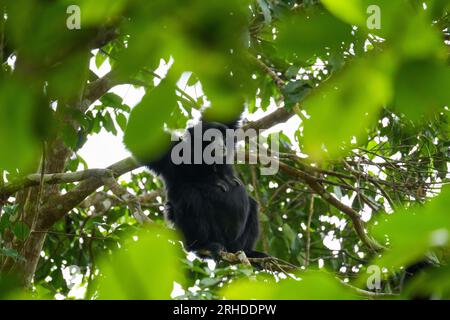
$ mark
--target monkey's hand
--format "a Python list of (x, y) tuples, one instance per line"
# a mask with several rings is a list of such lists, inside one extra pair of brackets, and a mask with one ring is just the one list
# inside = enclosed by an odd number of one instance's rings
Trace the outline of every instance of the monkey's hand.
[(242, 181), (238, 178), (237, 177), (233, 177), (233, 182), (234, 182), (236, 186), (243, 186), (243, 185)]
[(224, 176), (223, 178), (219, 178), (215, 183), (216, 186), (220, 188), (223, 192), (228, 192), (232, 188), (235, 186), (242, 186), (243, 184), (241, 180), (236, 177), (233, 176), (233, 177)]
[(241, 180), (234, 176), (224, 176), (223, 179), (231, 186), (242, 186), (243, 184)]
[(221, 179), (218, 179), (215, 183), (216, 186), (220, 188), (223, 192), (227, 192), (229, 191), (229, 187), (226, 181)]

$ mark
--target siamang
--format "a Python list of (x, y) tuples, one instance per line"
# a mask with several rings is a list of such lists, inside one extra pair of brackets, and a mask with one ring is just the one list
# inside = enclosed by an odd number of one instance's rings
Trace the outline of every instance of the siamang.
[[(206, 164), (203, 160), (200, 164), (194, 162), (195, 153), (203, 152), (211, 143), (222, 142), (222, 147), (226, 150), (225, 139), (208, 141), (201, 140), (201, 149), (195, 149), (191, 139), (199, 139), (195, 134), (201, 133), (201, 138), (208, 129), (219, 130), (224, 138), (228, 129), (235, 129), (239, 126), (237, 121), (227, 125), (220, 123), (202, 121), (187, 130), (188, 134), (180, 141), (172, 144), (168, 151), (156, 160), (144, 163), (149, 169), (161, 176), (165, 184), (167, 200), (166, 207), (166, 216), (183, 235), (185, 247), (188, 251), (194, 251), (201, 253), (207, 250), (217, 260), (220, 251), (235, 252), (242, 250), (249, 257), (266, 257), (265, 253), (254, 251), (259, 232), (259, 227), (257, 214), (258, 210), (257, 202), (247, 193), (245, 188), (235, 174), (232, 165), (224, 161), (216, 161), (220, 163)], [(172, 150), (181, 143), (188, 143), (190, 162), (186, 163), (173, 163)]]

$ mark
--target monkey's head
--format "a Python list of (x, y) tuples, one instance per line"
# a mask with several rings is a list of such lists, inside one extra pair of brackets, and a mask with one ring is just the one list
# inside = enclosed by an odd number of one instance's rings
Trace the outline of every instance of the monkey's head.
[(207, 178), (222, 172), (231, 164), (234, 158), (234, 130), (221, 123), (213, 122), (204, 122), (202, 121), (187, 130), (182, 140), (175, 144), (171, 149), (170, 158), (173, 170), (172, 174), (195, 180), (201, 178)]
[(202, 121), (187, 130), (186, 137), (190, 143), (191, 157), (194, 165), (200, 165), (208, 167), (226, 164), (227, 155), (234, 150), (234, 130), (221, 123), (215, 122), (206, 122)]

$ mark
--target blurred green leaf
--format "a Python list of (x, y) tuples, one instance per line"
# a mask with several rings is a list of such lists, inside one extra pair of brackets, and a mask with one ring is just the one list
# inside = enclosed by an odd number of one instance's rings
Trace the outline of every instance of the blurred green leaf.
[(402, 28), (402, 32), (397, 32), (397, 30), (392, 30), (393, 48), (398, 51), (399, 56), (403, 55), (405, 57), (409, 59), (429, 59), (433, 60), (438, 58), (445, 60), (448, 54), (448, 52), (442, 42), (440, 31), (435, 28), (431, 23), (431, 20), (424, 14), (412, 14), (405, 21), (401, 20), (399, 21), (403, 21)]
[(450, 71), (448, 65), (427, 59), (421, 60), (409, 61), (403, 64), (397, 73), (395, 83), (395, 93), (394, 104), (398, 111), (405, 114), (411, 120), (416, 121), (422, 118), (422, 116), (428, 117), (432, 115), (441, 108), (450, 103), (450, 90), (442, 90), (442, 88), (450, 88)]
[(363, 5), (360, 0), (323, 0), (321, 1), (328, 10), (341, 19), (346, 22), (352, 24), (356, 25), (360, 25), (364, 24), (366, 20), (366, 16), (364, 14)]
[[(343, 152), (342, 145), (354, 136), (360, 141), (368, 127), (373, 124), (383, 106), (389, 101), (392, 93), (389, 65), (389, 60), (378, 57), (371, 57), (370, 59), (355, 61), (344, 70), (325, 83), (314, 92), (308, 96), (304, 103), (304, 107), (312, 118), (305, 121), (304, 138), (305, 151), (315, 160), (322, 160), (326, 157), (336, 157)], [(324, 146), (328, 152), (323, 151)]]
[(373, 226), (373, 234), (381, 240), (389, 239), (390, 247), (381, 257), (375, 261), (376, 264), (396, 269), (409, 264), (423, 257), (428, 250), (435, 247), (447, 246), (450, 232), (450, 220), (448, 216), (448, 209), (450, 206), (450, 188), (444, 188), (444, 190), (436, 197), (423, 206), (417, 205), (411, 208), (401, 210), (390, 215), (385, 215), (378, 225)]
[(13, 226), (12, 231), (16, 238), (17, 238), (22, 241), (26, 240), (30, 233), (30, 229), (28, 225), (25, 223), (21, 221), (18, 221), (13, 224)]
[(37, 98), (27, 87), (11, 79), (2, 79), (0, 83), (0, 150), (2, 150), (0, 157), (0, 167), (12, 171), (16, 169), (29, 169), (34, 162), (38, 153), (39, 147), (38, 137), (34, 129), (34, 125), (37, 106), (36, 107)]
[(291, 300), (296, 299), (319, 300), (335, 299), (340, 300), (357, 299), (356, 293), (341, 284), (336, 278), (324, 272), (312, 271), (296, 274), (300, 280), (295, 280), (290, 278), (286, 279), (282, 279), (278, 282), (272, 279), (262, 279), (258, 281), (245, 280), (241, 280), (231, 284), (223, 290), (223, 296), (228, 299), (250, 299), (273, 300)]
[(170, 137), (164, 130), (164, 124), (176, 107), (175, 84), (167, 79), (160, 82), (162, 83), (144, 96), (142, 100), (131, 112), (127, 128), (125, 132), (124, 141), (126, 145), (129, 149), (137, 158), (145, 161), (157, 158), (169, 145), (170, 141)]
[[(356, 298), (356, 292), (339, 282), (334, 276), (351, 279), (360, 277), (371, 263), (380, 263), (381, 293), (399, 293), (405, 271), (389, 272), (434, 254), (440, 263), (449, 262), (448, 223), (443, 214), (427, 214), (428, 202), (448, 181), (450, 127), (448, 68), (448, 0), (322, 0), (291, 1), (247, 0), (210, 1), (194, 0), (47, 1), (7, 0), (2, 2), (4, 14), (0, 20), (0, 32), (4, 37), (0, 83), (0, 194), (3, 185), (21, 181), (28, 170), (35, 172), (39, 168), (41, 145), (44, 140), (51, 149), (46, 155), (47, 169), (68, 172), (89, 167), (79, 154), (71, 154), (63, 167), (53, 163), (53, 147), (66, 153), (52, 142), (62, 137), (66, 146), (76, 150), (93, 134), (106, 130), (116, 134), (117, 125), (124, 131), (127, 145), (139, 160), (151, 160), (167, 149), (170, 129), (186, 127), (187, 121), (201, 111), (204, 120), (228, 122), (237, 118), (246, 106), (251, 121), (267, 115), (276, 104), (290, 112), (296, 102), (302, 111), (301, 119), (292, 117), (287, 126), (280, 124), (268, 131), (278, 143), (280, 159), (288, 165), (315, 174), (328, 192), (367, 217), (367, 201), (373, 202), (371, 219), (381, 224), (382, 231), (377, 237), (389, 247), (378, 260), (361, 242), (347, 216), (319, 197), (315, 197), (310, 228), (306, 229), (311, 193), (302, 182), (282, 171), (273, 176), (263, 176), (250, 165), (236, 165), (237, 174), (260, 204), (261, 236), (256, 249), (296, 264), (304, 264), (307, 243), (311, 265), (318, 263), (330, 268), (331, 274), (299, 273), (300, 281), (269, 275), (264, 270), (221, 262), (212, 265), (212, 261), (171, 254), (172, 249), (180, 253), (178, 240), (160, 235), (164, 231), (152, 229), (149, 242), (140, 234), (136, 243), (131, 240), (141, 229), (126, 207), (110, 196), (107, 189), (99, 190), (48, 230), (33, 280), (33, 298), (76, 298), (87, 288), (86, 298), (169, 298), (174, 280), (183, 285), (180, 299), (222, 299), (222, 287), (230, 285), (230, 298)], [(21, 259), (22, 241), (29, 232), (23, 222), (20, 208), (32, 210), (36, 193), (21, 192), (0, 198), (0, 260)], [(147, 93), (131, 114), (129, 127), (126, 122), (132, 107), (123, 104), (123, 96), (108, 92), (93, 105), (79, 104), (83, 89), (97, 79), (90, 66), (104, 67), (106, 59), (114, 76), (113, 83), (128, 84), (127, 101), (137, 88)], [(448, 298), (448, 268), (426, 270), (408, 279), (410, 292), (399, 297), (417, 298), (424, 294), (436, 298)], [(163, 182), (146, 171), (135, 171), (120, 180), (121, 185), (140, 197), (164, 187)], [(67, 5), (81, 5), (81, 30), (66, 29)], [(142, 207), (157, 225), (164, 225), (161, 196)], [(0, 298), (28, 298), (13, 291), (21, 285), (2, 275), (0, 281)], [(79, 266), (80, 287), (70, 287), (61, 271), (69, 266)], [(174, 88), (178, 75), (190, 73), (187, 92), (192, 99)], [(386, 216), (375, 212), (392, 203), (410, 208)], [(371, 29), (367, 23), (373, 13), (368, 7), (380, 9), (380, 29)], [(77, 183), (65, 183), (51, 187), (65, 196)], [(340, 251), (330, 250), (327, 241), (339, 241)], [(351, 172), (337, 157), (345, 157), (355, 172)], [(284, 82), (283, 87), (273, 81), (274, 72)], [(264, 63), (271, 71), (255, 63), (249, 55)], [(449, 203), (443, 202), (439, 209), (443, 212)], [(185, 272), (186, 283), (177, 275)], [(316, 169), (305, 166), (310, 160)], [(105, 254), (99, 264), (96, 257)], [(313, 163), (327, 158), (332, 161)], [(384, 227), (392, 220), (393, 227)], [(350, 142), (354, 135), (358, 143)]]
[(433, 299), (441, 299), (446, 300), (450, 299), (450, 266), (443, 266), (440, 268), (430, 268), (420, 274), (415, 276), (411, 282), (407, 284), (405, 291), (403, 296), (407, 298), (414, 299), (426, 299), (430, 297)]
[(174, 281), (182, 282), (181, 267), (179, 263), (178, 248), (175, 235), (167, 229), (158, 227), (154, 227), (139, 234), (136, 241), (131, 242), (123, 248), (117, 249), (111, 259), (104, 259), (101, 264), (101, 269), (102, 277), (99, 284), (99, 295), (100, 299), (169, 299), (174, 285)]
[(25, 289), (21, 286), (18, 278), (14, 275), (1, 274), (3, 275), (0, 278), (0, 300), (28, 300), (32, 299), (30, 292)]
[[(56, 100), (61, 100), (70, 101), (79, 95), (80, 88), (83, 88), (88, 76), (87, 68), (88, 62), (88, 55), (84, 53), (82, 54), (77, 54), (66, 59), (65, 63), (60, 63), (53, 67), (49, 73), (48, 78), (48, 84), (47, 89), (49, 96)], [(70, 78), (70, 82), (66, 80)]]
[[(114, 0), (116, 1), (102, 0), (91, 1), (89, 0), (79, 0), (75, 3), (80, 7), (81, 15), (81, 24), (87, 27), (93, 25), (105, 23), (105, 21), (112, 20), (118, 17), (129, 1), (125, 0)], [(74, 1), (69, 1), (65, 0), (67, 6), (73, 4)]]
[(281, 53), (291, 58), (298, 58), (304, 60), (309, 59), (315, 56), (322, 56), (331, 49), (333, 51), (339, 49), (343, 42), (349, 41), (351, 37), (351, 27), (327, 12), (315, 12), (309, 15), (301, 14), (292, 15), (279, 23), (279, 33), (276, 42)]
[(64, 141), (64, 142), (67, 146), (73, 150), (76, 148), (78, 141), (79, 138), (78, 133), (70, 124), (65, 124), (62, 132)]
[(289, 82), (282, 88), (282, 92), (285, 97), (285, 107), (289, 109), (293, 107), (297, 103), (301, 101), (309, 94), (311, 90), (311, 86), (302, 80), (297, 80)]

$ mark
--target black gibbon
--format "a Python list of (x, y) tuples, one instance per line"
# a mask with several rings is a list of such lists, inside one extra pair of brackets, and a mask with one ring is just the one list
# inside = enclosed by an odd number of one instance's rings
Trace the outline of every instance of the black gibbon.
[[(188, 251), (202, 252), (207, 249), (213, 257), (218, 258), (219, 251), (234, 252), (242, 250), (249, 257), (266, 257), (264, 253), (253, 251), (259, 234), (258, 209), (257, 202), (249, 195), (241, 182), (237, 179), (232, 165), (225, 162), (209, 164), (204, 163), (196, 164), (192, 161), (188, 163), (175, 164), (172, 157), (172, 150), (181, 143), (187, 143), (186, 135), (183, 140), (172, 144), (168, 151), (156, 160), (143, 163), (151, 170), (162, 177), (165, 184), (167, 200), (166, 209), (166, 216), (183, 235), (185, 247)], [(237, 122), (227, 125), (215, 122), (201, 122), (187, 130), (190, 139), (200, 132), (202, 137), (204, 132), (209, 129), (219, 130), (225, 138), (226, 129), (237, 129)], [(217, 141), (206, 141), (202, 140), (200, 149), (194, 150), (194, 143), (189, 144), (190, 159), (194, 160), (195, 152), (203, 152), (212, 143), (217, 143)]]

